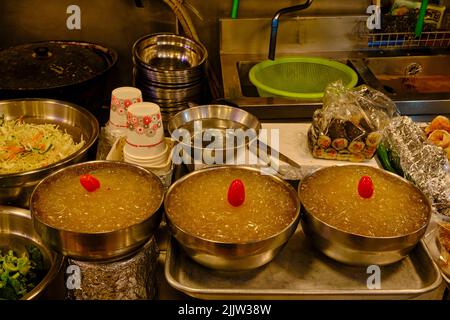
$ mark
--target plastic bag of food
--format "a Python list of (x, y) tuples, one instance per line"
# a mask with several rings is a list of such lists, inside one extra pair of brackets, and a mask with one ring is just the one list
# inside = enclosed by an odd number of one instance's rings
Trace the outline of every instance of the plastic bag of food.
[(365, 85), (352, 89), (347, 89), (340, 80), (331, 84), (326, 88), (323, 100), (323, 107), (314, 112), (312, 124), (308, 133), (308, 145), (313, 156), (317, 158), (360, 162), (372, 158), (382, 137), (380, 132), (389, 122), (392, 117), (398, 114), (395, 104), (384, 94)]

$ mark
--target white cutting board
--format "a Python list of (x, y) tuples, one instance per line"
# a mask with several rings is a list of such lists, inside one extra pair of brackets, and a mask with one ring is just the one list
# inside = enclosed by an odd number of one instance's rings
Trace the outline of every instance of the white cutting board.
[(322, 167), (337, 165), (355, 164), (356, 165), (366, 165), (379, 168), (380, 167), (374, 157), (370, 161), (358, 162), (353, 162), (321, 159), (318, 159), (313, 157), (309, 150), (307, 140), (307, 134), (311, 123), (263, 123), (262, 128), (270, 130), (275, 129), (279, 129), (280, 142), (279, 143), (279, 151), (297, 163), (302, 167), (303, 174), (307, 174)]

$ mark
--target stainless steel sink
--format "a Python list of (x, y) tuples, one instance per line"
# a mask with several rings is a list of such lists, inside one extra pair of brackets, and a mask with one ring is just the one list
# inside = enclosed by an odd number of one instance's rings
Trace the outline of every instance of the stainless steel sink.
[(372, 72), (377, 75), (409, 75), (415, 71), (414, 67), (419, 66), (420, 70), (417, 70), (417, 75), (450, 75), (450, 55), (434, 55), (432, 56), (408, 56), (386, 57), (375, 57), (363, 58), (364, 61)]
[[(360, 16), (312, 17), (303, 16), (284, 19), (281, 33), (277, 42), (277, 56), (314, 56), (347, 62), (358, 73), (360, 82), (368, 85), (389, 95), (396, 103), (402, 113), (419, 120), (426, 120), (437, 114), (450, 115), (450, 92), (441, 89), (446, 85), (445, 77), (450, 75), (450, 48), (413, 47), (404, 47), (383, 49), (367, 47), (366, 29), (367, 15)], [(253, 65), (266, 59), (270, 33), (270, 18), (254, 18), (250, 19), (220, 19), (220, 57), (224, 96), (222, 102), (241, 107), (255, 115), (262, 121), (310, 121), (314, 110), (322, 106), (322, 101), (301, 100), (276, 97), (259, 97), (254, 86), (249, 82), (248, 73)], [(444, 83), (439, 92), (421, 92), (417, 88), (418, 80), (421, 85), (424, 79), (435, 84), (439, 82)], [(407, 79), (402, 79), (406, 71), (410, 77)], [(389, 77), (400, 79), (393, 81)]]
[[(417, 120), (428, 120), (437, 114), (450, 115), (450, 92), (419, 92), (412, 87), (408, 87), (408, 84), (414, 84), (424, 80), (433, 82), (437, 79), (444, 82), (450, 74), (450, 55), (448, 50), (443, 52), (427, 52), (423, 54), (403, 50), (386, 52), (381, 51), (335, 52), (332, 56), (329, 52), (324, 54), (312, 53), (306, 54), (329, 58), (346, 63), (358, 73), (360, 80), (359, 84), (364, 83), (390, 96), (396, 103), (401, 113), (412, 117)], [(256, 64), (266, 58), (264, 55), (246, 54), (221, 54), (221, 61), (224, 84), (225, 99), (229, 104), (240, 107), (253, 114), (263, 121), (309, 121), (314, 111), (322, 105), (321, 101), (301, 100), (276, 97), (259, 97), (256, 89), (250, 81), (248, 75), (251, 68)], [(403, 80), (405, 72), (409, 75), (409, 79)]]
[(368, 84), (384, 91), (389, 95), (396, 98), (415, 98), (417, 99), (450, 98), (450, 55), (443, 55), (417, 56), (368, 57), (358, 60), (351, 60), (364, 82)]
[(237, 70), (239, 78), (240, 85), (243, 96), (248, 97), (257, 97), (259, 96), (256, 88), (250, 81), (249, 76), (249, 72), (252, 67), (258, 63), (258, 61), (238, 61), (237, 64)]

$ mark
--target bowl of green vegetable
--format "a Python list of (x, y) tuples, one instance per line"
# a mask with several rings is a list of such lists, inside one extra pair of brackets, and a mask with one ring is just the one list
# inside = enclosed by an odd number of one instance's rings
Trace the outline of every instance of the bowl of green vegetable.
[(0, 300), (35, 299), (42, 296), (56, 278), (63, 264), (63, 258), (47, 248), (42, 242), (38, 235), (34, 230), (30, 214), (28, 210), (12, 207), (4, 206), (0, 206)]

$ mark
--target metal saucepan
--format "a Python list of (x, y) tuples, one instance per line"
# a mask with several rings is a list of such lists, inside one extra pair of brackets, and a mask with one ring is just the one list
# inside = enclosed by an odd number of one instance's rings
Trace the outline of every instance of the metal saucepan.
[[(168, 131), (171, 135), (177, 130), (186, 130), (190, 133), (191, 140), (178, 142), (183, 146), (183, 150), (190, 150), (190, 156), (194, 161), (194, 155), (198, 154), (205, 155), (208, 151), (203, 144), (195, 144), (193, 139), (200, 134), (204, 134), (205, 130), (214, 130), (221, 134), (226, 140), (226, 129), (241, 129), (245, 131), (251, 128), (257, 134), (261, 126), (258, 119), (244, 110), (223, 105), (205, 105), (190, 108), (182, 111), (170, 118), (168, 125)], [(213, 158), (218, 151), (221, 155), (224, 162), (233, 152), (235, 160), (239, 151), (243, 151), (250, 142), (257, 140), (257, 136), (250, 137), (244, 141), (242, 145), (234, 145), (230, 148), (216, 148), (211, 154)], [(201, 132), (198, 131), (194, 124), (201, 124)], [(192, 165), (188, 165), (189, 169), (193, 169)]]
[[(225, 105), (204, 105), (190, 108), (182, 111), (170, 118), (168, 125), (168, 130), (171, 135), (176, 129), (184, 129), (188, 131), (193, 138), (195, 134), (194, 122), (200, 121), (202, 126), (202, 130), (209, 129), (215, 129), (223, 132), (223, 136), (226, 137), (226, 129), (240, 129), (244, 130), (251, 129), (255, 130), (256, 136), (252, 137), (245, 141), (245, 145), (236, 145), (231, 148), (221, 148), (215, 149), (213, 153), (218, 152), (222, 152), (222, 159), (226, 159), (227, 155), (233, 150), (234, 154), (235, 160), (239, 150), (244, 147), (255, 146), (255, 148), (250, 148), (263, 160), (269, 164), (271, 160), (267, 155), (272, 155), (277, 154), (281, 160), (295, 168), (300, 169), (298, 164), (287, 156), (272, 148), (259, 139), (258, 134), (261, 128), (261, 124), (257, 118), (248, 112), (241, 109)], [(202, 153), (206, 150), (204, 146), (198, 146), (181, 142), (185, 148), (191, 148), (191, 156), (195, 154), (195, 151), (199, 149)], [(262, 153), (255, 143), (267, 150), (267, 154)]]

